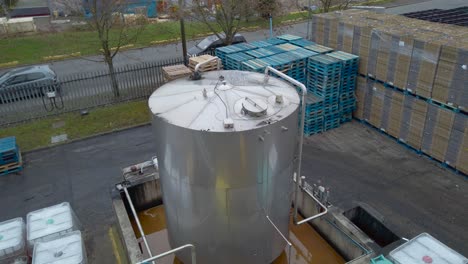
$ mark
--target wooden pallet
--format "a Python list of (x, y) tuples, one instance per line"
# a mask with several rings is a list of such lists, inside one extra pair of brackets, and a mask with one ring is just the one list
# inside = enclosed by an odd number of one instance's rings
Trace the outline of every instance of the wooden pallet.
[(19, 161), (17, 162), (11, 163), (4, 165), (0, 166), (0, 176), (5, 175), (12, 173), (19, 173), (23, 168), (22, 158), (20, 152), (19, 155)]
[(175, 65), (163, 67), (162, 68), (165, 80), (168, 81), (169, 81), (184, 77), (189, 76), (193, 73), (192, 72), (189, 68), (184, 65), (180, 64), (182, 65)]
[[(194, 70), (197, 64), (207, 61), (213, 58), (214, 58), (214, 56), (208, 55), (201, 55), (203, 56), (191, 57), (189, 60), (189, 65), (190, 69)], [(210, 62), (201, 66), (200, 69), (201, 72), (211, 71), (213, 70), (217, 70), (218, 60), (220, 59), (218, 59)]]

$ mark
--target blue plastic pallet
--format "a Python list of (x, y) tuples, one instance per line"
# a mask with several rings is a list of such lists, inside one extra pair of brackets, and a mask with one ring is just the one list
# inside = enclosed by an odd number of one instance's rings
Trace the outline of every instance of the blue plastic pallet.
[(309, 74), (307, 79), (309, 84), (314, 86), (327, 87), (336, 87), (339, 91), (341, 82), (339, 78), (327, 78), (323, 76), (318, 77), (318, 76), (311, 75)]
[(342, 66), (337, 59), (330, 57), (326, 55), (317, 55), (319, 56), (315, 56), (309, 57), (307, 67), (309, 71), (314, 72), (328, 74), (339, 74), (341, 77)]
[(19, 162), (20, 156), (19, 150), (17, 145), (16, 142), (16, 137), (8, 137), (0, 139), (0, 166), (3, 165), (7, 165), (7, 164)]
[(270, 56), (275, 54), (275, 53), (271, 51), (264, 48), (258, 48), (260, 49), (251, 50), (244, 52), (247, 54), (255, 58), (262, 58)]
[(300, 48), (300, 47), (289, 43), (286, 43), (278, 45), (276, 47), (281, 49), (285, 51), (290, 51), (295, 50)]
[(16, 142), (16, 137), (12, 136), (13, 137), (9, 137), (1, 138), (0, 141), (0, 153), (11, 151), (15, 151), (17, 149)]
[(17, 173), (23, 170), (23, 167), (22, 166), (18, 166), (18, 167), (10, 169), (4, 170), (0, 170), (0, 176), (8, 175), (9, 174), (13, 173)]
[(20, 172), (23, 168), (23, 166), (20, 151), (19, 153), (19, 149), (16, 149), (17, 154), (18, 152), (16, 161), (5, 164), (0, 165), (0, 176), (7, 175), (7, 174)]
[(339, 112), (339, 105), (337, 104), (328, 104), (324, 106), (324, 115), (337, 112), (338, 110)]
[(269, 64), (264, 61), (260, 59), (253, 59), (251, 60), (250, 60), (242, 62), (242, 70), (247, 71), (259, 72), (261, 73), (265, 71), (266, 66), (270, 66)]
[(333, 52), (327, 54), (327, 55), (335, 58), (341, 60), (344, 67), (344, 68), (348, 69), (355, 68), (357, 69), (359, 62), (359, 56), (341, 51), (335, 51)]
[(329, 122), (325, 122), (324, 125), (324, 131), (328, 131), (332, 129), (337, 128), (340, 126), (340, 119), (336, 119), (334, 120)]
[(231, 45), (231, 47), (239, 49), (240, 51), (244, 51), (256, 49), (258, 48), (254, 46), (249, 43), (239, 43), (237, 44)]
[(333, 50), (332, 48), (317, 44), (312, 44), (314, 45), (304, 46), (304, 48), (315, 52), (321, 54), (326, 54), (332, 52), (333, 52)]
[(286, 43), (288, 42), (282, 39), (276, 38), (271, 38), (264, 41), (273, 45), (277, 45)]
[(266, 49), (274, 53), (275, 54), (283, 53), (286, 51), (282, 49), (277, 47), (276, 45), (269, 45), (271, 46), (263, 47)]
[(270, 43), (269, 43), (266, 41), (253, 41), (255, 42), (250, 42), (249, 44), (257, 48), (263, 48), (274, 45)]
[(303, 48), (299, 48), (291, 51), (290, 52), (295, 55), (296, 55), (298, 59), (304, 60), (304, 62), (307, 62), (307, 59), (310, 57), (315, 56), (320, 54)]
[(341, 116), (340, 121), (341, 124), (352, 121), (353, 117), (352, 116), (352, 112), (347, 112), (349, 113), (345, 113)]
[(315, 44), (317, 44), (313, 42), (305, 39), (301, 39), (297, 40), (293, 40), (289, 42), (297, 46), (303, 47), (310, 46)]
[(241, 70), (242, 68), (242, 62), (245, 61), (249, 60), (254, 59), (253, 57), (249, 55), (242, 52), (239, 53), (229, 54), (226, 56), (226, 60), (225, 69), (228, 70)]
[(229, 54), (241, 52), (243, 51), (241, 47), (237, 47), (233, 45), (229, 45), (231, 46), (227, 46), (216, 48), (215, 53), (216, 56), (221, 59), (223, 66), (226, 65), (226, 56)]
[(283, 34), (285, 35), (277, 36), (278, 39), (281, 39), (289, 42), (294, 41), (300, 40), (304, 38), (297, 36), (289, 34)]

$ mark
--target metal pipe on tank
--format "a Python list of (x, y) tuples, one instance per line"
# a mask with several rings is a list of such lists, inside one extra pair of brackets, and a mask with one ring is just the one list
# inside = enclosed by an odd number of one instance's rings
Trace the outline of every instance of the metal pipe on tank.
[[(309, 195), (315, 202), (317, 202), (320, 207), (324, 209), (324, 211), (320, 213), (302, 220), (297, 222), (295, 224), (299, 225), (310, 221), (318, 218), (328, 213), (328, 211), (327, 207), (320, 202), (316, 197), (305, 188), (301, 187), (301, 189), (305, 191), (305, 193)], [(294, 206), (295, 208), (298, 207), (295, 203)]]
[(215, 60), (218, 60), (217, 66), (217, 70), (220, 70), (221, 66), (221, 60), (216, 56), (206, 61), (198, 63), (195, 67), (194, 72), (199, 72), (199, 68), (205, 64), (207, 64)]
[(285, 236), (280, 230), (273, 222), (267, 214), (266, 217), (272, 225), (281, 236), (286, 242), (288, 245), (288, 263), (291, 263), (290, 258), (291, 258), (291, 254), (292, 244)]
[(153, 257), (147, 259), (137, 263), (138, 264), (148, 264), (150, 261), (154, 263), (154, 261), (161, 258), (185, 249), (188, 248), (192, 249), (191, 250), (191, 258), (192, 264), (196, 264), (196, 255), (195, 246), (192, 244), (187, 244), (174, 249), (173, 249)]
[[(265, 82), (267, 82), (269, 77), (268, 73), (271, 71), (280, 76), (284, 79), (297, 86), (302, 90), (301, 98), (302, 105), (301, 109), (300, 134), (299, 142), (298, 155), (298, 163), (297, 168), (296, 175), (301, 175), (301, 165), (302, 161), (303, 141), (304, 134), (305, 112), (305, 98), (307, 94), (307, 89), (305, 85), (281, 72), (269, 66), (267, 66), (265, 70)], [(299, 187), (300, 182), (297, 178), (295, 187), (294, 204), (294, 210), (293, 219), (295, 224), (298, 225), (297, 215), (298, 217), (298, 206), (297, 206)]]
[[(129, 193), (126, 186), (121, 185), (123, 184), (119, 184), (115, 187), (119, 190), (123, 190), (125, 194), (127, 199), (136, 223), (143, 240), (144, 243), (150, 257), (152, 257), (153, 256), (151, 250), (147, 241), (146, 236), (144, 232), (142, 227), (135, 209)], [(155, 264), (153, 260), (151, 263)]]

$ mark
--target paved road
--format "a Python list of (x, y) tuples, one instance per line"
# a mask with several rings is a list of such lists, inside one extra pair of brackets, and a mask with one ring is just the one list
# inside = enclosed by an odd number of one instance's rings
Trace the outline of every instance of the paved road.
[[(357, 122), (353, 122), (321, 135), (311, 137), (306, 142), (303, 159), (303, 171), (309, 181), (314, 182), (319, 179), (327, 186), (331, 187), (332, 202), (345, 210), (362, 202), (371, 206), (384, 217), (386, 225), (400, 236), (411, 237), (421, 232), (428, 232), (464, 254), (468, 255), (468, 232), (468, 213), (465, 202), (468, 198), (468, 182), (460, 176), (439, 167), (433, 162), (419, 156), (396, 143), (380, 133)], [(71, 203), (85, 229), (86, 245), (90, 264), (116, 264), (108, 231), (116, 222), (111, 202), (111, 191), (115, 183), (122, 181), (120, 168), (146, 160), (153, 156), (155, 148), (151, 126), (141, 127), (23, 155), (26, 163), (23, 175), (9, 175), (0, 177), (0, 221), (26, 215), (30, 211), (66, 201)]]
[[(149, 62), (162, 61), (175, 58), (176, 57), (182, 57), (182, 47), (180, 43), (175, 44), (163, 45), (124, 51), (119, 53), (115, 58), (114, 61), (115, 66), (117, 67), (144, 62)], [(83, 59), (76, 59), (60, 61), (51, 63), (52, 67), (57, 73), (60, 76), (67, 75), (79, 72), (91, 72), (105, 70), (107, 66), (101, 62), (93, 62), (101, 59), (100, 56), (90, 56)], [(307, 23), (301, 23), (296, 25), (279, 27), (276, 29), (277, 34), (288, 32), (296, 35), (303, 36), (307, 36)], [(247, 32), (241, 33), (246, 37), (247, 41), (253, 41), (265, 39), (269, 36), (269, 30), (260, 30), (253, 32)], [(189, 41), (187, 45), (189, 47), (195, 45), (198, 41)]]

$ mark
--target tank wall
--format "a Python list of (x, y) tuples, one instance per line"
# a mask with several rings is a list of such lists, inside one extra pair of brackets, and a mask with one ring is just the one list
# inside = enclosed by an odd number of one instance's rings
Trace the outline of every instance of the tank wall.
[[(214, 132), (198, 131), (172, 125), (157, 117), (153, 117), (153, 127), (157, 144), (156, 151), (158, 158), (170, 243), (173, 248), (188, 243), (195, 243), (197, 250), (197, 260), (201, 263), (243, 263), (271, 263), (284, 249), (285, 243), (265, 217), (268, 215), (285, 235), (288, 231), (289, 215), (292, 190), (292, 177), (297, 135), (298, 115), (297, 111), (275, 123), (255, 129), (239, 132)], [(186, 263), (190, 263), (189, 256), (184, 253), (177, 256)]]

